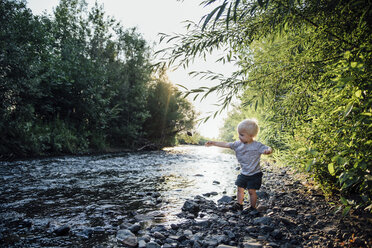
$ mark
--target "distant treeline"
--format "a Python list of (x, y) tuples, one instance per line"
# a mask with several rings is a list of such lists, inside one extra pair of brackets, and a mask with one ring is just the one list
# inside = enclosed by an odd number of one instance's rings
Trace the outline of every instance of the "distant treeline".
[(155, 72), (151, 64), (151, 49), (145, 40), (133, 29), (124, 29), (120, 23), (105, 15), (103, 8), (97, 4), (90, 10), (82, 0), (61, 0), (51, 16), (46, 15), (38, 16), (32, 14), (23, 1), (4, 0), (0, 2), (0, 158), (26, 156), (32, 156), (67, 153), (83, 153), (89, 151), (102, 151), (112, 148), (135, 148), (151, 143), (158, 147), (174, 144), (176, 133), (192, 129), (194, 123), (195, 113), (191, 104), (182, 97), (180, 92), (168, 81), (164, 73)]

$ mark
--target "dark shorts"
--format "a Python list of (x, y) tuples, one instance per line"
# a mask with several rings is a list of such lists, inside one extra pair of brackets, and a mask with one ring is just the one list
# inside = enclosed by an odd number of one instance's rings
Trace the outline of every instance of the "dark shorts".
[(246, 189), (254, 189), (259, 190), (261, 186), (262, 182), (262, 179), (263, 173), (261, 172), (258, 173), (250, 176), (248, 176), (241, 174), (237, 177), (235, 184), (236, 185), (239, 187)]

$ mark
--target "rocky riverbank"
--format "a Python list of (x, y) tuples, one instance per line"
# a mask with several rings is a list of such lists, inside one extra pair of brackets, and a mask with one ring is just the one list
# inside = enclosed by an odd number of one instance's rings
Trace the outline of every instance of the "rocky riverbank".
[(337, 207), (329, 203), (320, 192), (311, 187), (303, 185), (305, 181), (296, 180), (285, 169), (265, 171), (264, 185), (258, 193), (260, 201), (257, 211), (244, 210), (235, 212), (228, 209), (235, 201), (234, 197), (224, 196), (216, 203), (203, 196), (197, 196), (193, 199), (188, 200), (183, 204), (182, 212), (177, 215), (182, 222), (170, 226), (156, 225), (142, 230), (140, 223), (123, 224), (117, 234), (116, 239), (125, 246), (142, 248), (173, 247), (247, 247), (372, 247), (372, 225), (370, 215), (355, 212), (345, 217), (337, 211)]
[(107, 156), (87, 158), (68, 158), (64, 160), (37, 161), (32, 164), (3, 164), (0, 180), (4, 189), (0, 197), (0, 247), (135, 247), (144, 248), (209, 247), (303, 247), (372, 247), (372, 232), (371, 215), (354, 211), (344, 217), (336, 204), (331, 204), (311, 182), (287, 169), (279, 168), (268, 165), (263, 166), (264, 171), (263, 186), (258, 192), (259, 200), (258, 211), (247, 211), (235, 212), (230, 210), (230, 206), (235, 202), (233, 181), (236, 173), (228, 155), (211, 153), (207, 156), (208, 149), (199, 153), (195, 152), (179, 153), (179, 151), (146, 153), (115, 157)]

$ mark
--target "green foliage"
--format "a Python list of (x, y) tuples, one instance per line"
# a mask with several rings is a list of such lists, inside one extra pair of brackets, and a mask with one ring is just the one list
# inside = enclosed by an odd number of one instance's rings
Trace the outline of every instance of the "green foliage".
[[(97, 4), (89, 10), (84, 0), (61, 0), (52, 16), (34, 16), (21, 0), (0, 1), (0, 149), (0, 157), (47, 155), (51, 154), (87, 152), (91, 149), (102, 150), (111, 147), (120, 147), (131, 148), (141, 145), (146, 132), (155, 134), (159, 129), (153, 130), (144, 122), (149, 118), (153, 118), (154, 111), (148, 101), (152, 101), (155, 93), (152, 81), (154, 72), (150, 59), (150, 49), (145, 40), (133, 29), (125, 29), (111, 17), (106, 17), (103, 8)], [(187, 112), (191, 105), (182, 99), (174, 89), (170, 94), (178, 103), (172, 103), (172, 108), (166, 121), (170, 123), (162, 137), (166, 139), (175, 136), (167, 132), (177, 132), (180, 127), (191, 125), (193, 116)], [(161, 95), (167, 99), (168, 95)]]
[(240, 94), (241, 104), (228, 118), (222, 131), (223, 138), (232, 139), (238, 119), (255, 116), (265, 128), (260, 137), (280, 152), (279, 160), (308, 172), (322, 185), (324, 192), (338, 194), (349, 211), (351, 206), (364, 208), (370, 211), (372, 206), (371, 141), (371, 76), (372, 46), (371, 3), (367, 1), (320, 1), (316, 0), (296, 1), (283, 0), (253, 1), (226, 0), (222, 2), (215, 0), (207, 0), (204, 4), (217, 4), (216, 8), (204, 17), (201, 27), (191, 22), (188, 26), (189, 32), (184, 35), (163, 35), (163, 40), (171, 44), (170, 49), (165, 51), (166, 63), (186, 66), (196, 57), (202, 57), (215, 50), (223, 48), (225, 53), (217, 60), (223, 63), (236, 63), (240, 68), (227, 79), (218, 73), (209, 72), (196, 72), (192, 73), (205, 79), (220, 80), (220, 85), (211, 88), (201, 87), (189, 92), (197, 94), (219, 93), (222, 99), (221, 108), (227, 107), (234, 95)]
[(168, 80), (165, 74), (162, 72), (160, 76), (155, 78), (149, 86), (149, 94), (147, 104), (147, 108), (149, 111), (150, 117), (144, 122), (144, 130), (146, 133), (146, 138), (154, 142), (160, 146), (166, 146), (173, 145), (177, 142), (175, 138), (178, 133), (188, 131), (193, 129), (196, 116), (191, 104), (182, 95)]

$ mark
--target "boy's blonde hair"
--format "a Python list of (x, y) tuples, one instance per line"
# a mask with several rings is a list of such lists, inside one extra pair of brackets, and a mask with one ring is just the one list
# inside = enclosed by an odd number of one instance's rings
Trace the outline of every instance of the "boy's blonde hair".
[(250, 135), (254, 135), (252, 136), (256, 137), (259, 131), (258, 121), (255, 119), (246, 119), (239, 123), (237, 128), (238, 132), (243, 131), (249, 134)]

